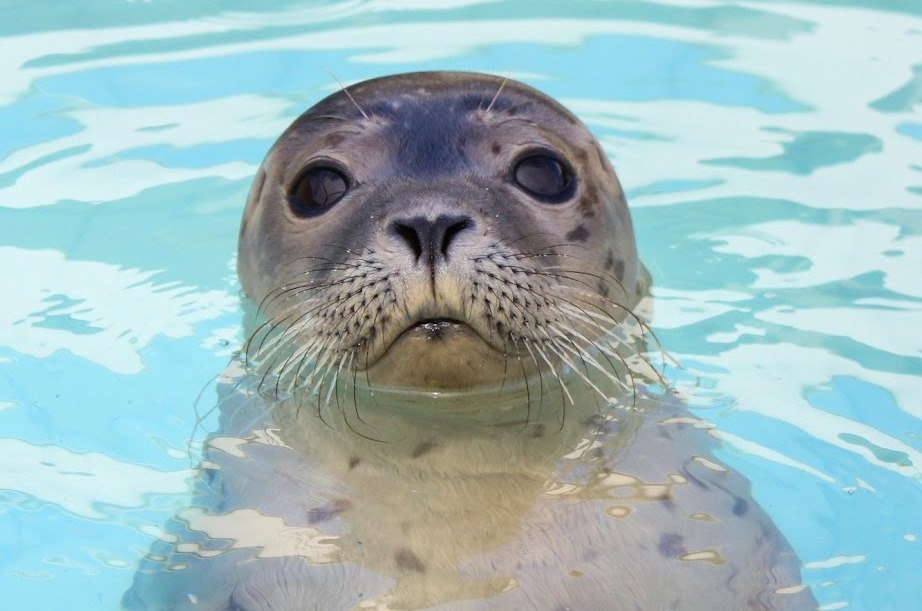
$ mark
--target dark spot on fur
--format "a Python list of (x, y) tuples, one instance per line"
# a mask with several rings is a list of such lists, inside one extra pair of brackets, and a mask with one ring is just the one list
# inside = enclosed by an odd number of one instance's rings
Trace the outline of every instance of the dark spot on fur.
[(599, 294), (605, 297), (608, 297), (610, 293), (610, 288), (607, 282), (601, 279), (598, 281), (597, 288)]
[(607, 418), (600, 414), (595, 414), (587, 419), (584, 426), (600, 433), (608, 434), (612, 434), (618, 431), (618, 424), (616, 420)]
[(308, 512), (308, 523), (315, 524), (325, 522), (339, 514), (344, 512), (352, 508), (352, 503), (345, 499), (338, 499), (321, 507), (313, 508)]
[(565, 236), (567, 240), (585, 242), (589, 235), (588, 231), (582, 223), (570, 231)]
[(732, 509), (732, 513), (737, 516), (742, 516), (746, 514), (749, 509), (749, 505), (747, 501), (741, 497), (735, 497), (734, 502)]
[(684, 539), (681, 535), (674, 533), (668, 533), (662, 535), (658, 544), (659, 551), (664, 557), (675, 558), (688, 553), (683, 544)]
[(421, 573), (425, 573), (425, 567), (423, 564), (413, 551), (407, 548), (400, 548), (395, 554), (395, 559), (398, 567), (403, 570)]
[(491, 148), (492, 153), (494, 154), (498, 154), (500, 153), (502, 149), (501, 145), (497, 142), (493, 142)]
[(615, 275), (619, 282), (622, 282), (624, 278), (625, 264), (623, 260), (619, 260), (615, 262)]
[(348, 466), (349, 470), (352, 470), (361, 462), (358, 456), (353, 456), (349, 458)]
[(604, 268), (608, 271), (612, 271), (614, 267), (614, 256), (613, 252), (610, 248), (607, 253), (606, 259), (604, 264)]
[(539, 423), (532, 428), (531, 437), (534, 438), (542, 438), (545, 434), (545, 428), (546, 428), (544, 424)]
[(599, 199), (599, 194), (598, 189), (595, 185), (588, 185), (579, 202), (580, 212), (584, 218), (591, 218), (595, 216), (595, 212), (594, 208)]
[(432, 441), (424, 441), (419, 443), (413, 451), (411, 457), (415, 459), (420, 457), (437, 447), (436, 443)]

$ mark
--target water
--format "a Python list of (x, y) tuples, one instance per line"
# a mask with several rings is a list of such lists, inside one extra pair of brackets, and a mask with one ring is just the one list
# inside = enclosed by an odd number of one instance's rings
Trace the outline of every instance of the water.
[(214, 394), (208, 385), (240, 343), (240, 307), (233, 260), (238, 222), (250, 178), (267, 147), (295, 115), (343, 82), (417, 69), (475, 69), (519, 78), (560, 99), (584, 119), (600, 138), (627, 189), (643, 258), (654, 275), (657, 331), (664, 346), (686, 367), (673, 373), (675, 384), (692, 386), (695, 413), (713, 422), (726, 443), (719, 457), (752, 479), (754, 492), (805, 562), (803, 574), (824, 609), (911, 609), (920, 605), (922, 557), (922, 281), (922, 71), (922, 10), (916, 2), (690, 2), (548, 2), (456, 0), (435, 10), (415, 0), (228, 4), (82, 1), (0, 5), (0, 370), (0, 609), (114, 609), (160, 524), (187, 501), (189, 449), (215, 421), (212, 413), (195, 426)]

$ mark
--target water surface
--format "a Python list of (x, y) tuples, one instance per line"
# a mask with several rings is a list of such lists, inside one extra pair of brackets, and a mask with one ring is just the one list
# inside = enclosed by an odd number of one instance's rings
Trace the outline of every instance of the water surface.
[(457, 0), (435, 4), (404, 0), (195, 4), (82, 1), (3, 4), (0, 12), (0, 380), (0, 609), (113, 609), (162, 523), (189, 500), (190, 450), (216, 422), (211, 414), (196, 428), (214, 393), (208, 385), (242, 341), (234, 255), (238, 222), (251, 177), (270, 143), (300, 111), (344, 83), (396, 72), (429, 69), (480, 70), (521, 79), (565, 102), (596, 132), (627, 189), (643, 258), (655, 277), (655, 328), (664, 346), (685, 367), (670, 372), (700, 416), (714, 423), (725, 444), (718, 457), (752, 479), (754, 492), (805, 562), (803, 574), (824, 609), (911, 609), (922, 597), (917, 575), (922, 567), (922, 281), (922, 10), (915, 2), (546, 2)]

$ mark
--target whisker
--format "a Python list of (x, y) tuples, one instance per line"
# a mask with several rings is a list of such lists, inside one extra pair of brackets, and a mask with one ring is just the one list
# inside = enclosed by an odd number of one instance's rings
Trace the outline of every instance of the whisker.
[(359, 111), (367, 121), (369, 117), (365, 112), (359, 105), (348, 90), (348, 88), (331, 72), (329, 72), (331, 77), (339, 84), (342, 91)]
[(487, 107), (484, 112), (489, 113), (509, 79), (508, 75), (502, 81), (494, 96)]

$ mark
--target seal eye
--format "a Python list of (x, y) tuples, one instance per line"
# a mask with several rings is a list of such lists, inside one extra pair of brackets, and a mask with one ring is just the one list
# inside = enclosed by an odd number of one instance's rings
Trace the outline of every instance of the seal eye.
[(348, 189), (348, 182), (345, 176), (337, 169), (326, 166), (311, 167), (301, 175), (295, 185), (291, 195), (291, 203), (296, 212), (308, 215), (317, 213), (339, 201)]
[(556, 203), (567, 199), (571, 193), (574, 182), (572, 174), (567, 167), (555, 158), (546, 154), (534, 154), (519, 161), (514, 170), (514, 178), (518, 186), (539, 199)]

